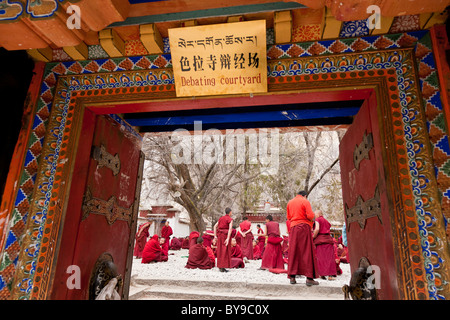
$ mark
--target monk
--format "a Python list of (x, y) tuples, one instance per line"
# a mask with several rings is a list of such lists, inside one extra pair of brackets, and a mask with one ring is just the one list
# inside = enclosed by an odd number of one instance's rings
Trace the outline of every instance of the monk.
[(189, 249), (189, 237), (185, 237), (182, 241), (182, 245), (181, 248), (184, 249)]
[(172, 228), (169, 226), (169, 222), (167, 219), (164, 226), (161, 230), (161, 237), (166, 239), (165, 245), (164, 245), (167, 250), (169, 249), (169, 245), (170, 237), (173, 233), (173, 232)]
[(316, 248), (317, 266), (318, 272), (323, 280), (327, 275), (329, 280), (334, 280), (337, 274), (337, 271), (335, 258), (334, 239), (331, 237), (330, 232), (331, 224), (323, 217), (323, 213), (320, 210), (315, 213), (315, 218), (313, 236), (313, 241)]
[(168, 259), (168, 255), (169, 247), (170, 246), (166, 245), (166, 239), (162, 237), (159, 239), (159, 243), (161, 248), (161, 253), (162, 257), (166, 262)]
[(281, 243), (284, 239), (280, 237), (280, 233), (279, 222), (273, 221), (273, 217), (269, 214), (266, 218), (266, 227), (267, 243), (266, 247), (262, 256), (261, 269), (273, 269), (271, 268), (280, 269), (284, 269), (284, 263), (282, 255), (282, 248)]
[(343, 238), (341, 235), (338, 240), (337, 247), (337, 254), (340, 260), (340, 262), (345, 263), (349, 263), (348, 254), (348, 249), (343, 243)]
[(190, 233), (190, 238), (189, 255), (188, 260), (185, 267), (191, 269), (211, 269), (213, 266), (207, 250), (203, 245), (203, 238), (199, 236), (199, 232), (195, 231)]
[(215, 267), (215, 264), (216, 258), (215, 254), (213, 250), (210, 246), (205, 246), (206, 249), (208, 253), (208, 255), (210, 259), (212, 267)]
[(211, 245), (211, 248), (216, 258), (217, 256), (217, 238), (213, 238)]
[(217, 266), (221, 272), (228, 272), (227, 268), (231, 267), (231, 245), (230, 241), (232, 229), (232, 225), (233, 219), (231, 218), (232, 214), (232, 209), (227, 207), (225, 210), (225, 215), (222, 216), (214, 226), (214, 236), (217, 240), (217, 247), (216, 251), (217, 259)]
[(211, 247), (211, 244), (214, 236), (214, 232), (211, 230), (205, 230), (203, 233), (203, 245), (206, 247)]
[(235, 238), (232, 238), (231, 241), (231, 268), (244, 268), (245, 266), (243, 259), (243, 254), (240, 247)]
[(261, 259), (261, 252), (256, 240), (253, 240), (253, 260), (257, 260)]
[(258, 245), (260, 249), (261, 256), (263, 255), (265, 247), (266, 238), (264, 235), (264, 231), (261, 227), (260, 224), (257, 224), (257, 233)]
[(296, 283), (295, 275), (302, 275), (306, 276), (306, 285), (308, 286), (320, 284), (313, 279), (318, 277), (317, 265), (314, 246), (312, 236), (312, 229), (314, 217), (310, 202), (306, 198), (307, 194), (306, 191), (300, 191), (297, 196), (288, 202), (287, 207), (287, 218), (290, 222), (288, 262), (288, 276), (292, 285)]
[(243, 256), (244, 257), (248, 258), (249, 260), (253, 260), (253, 238), (251, 222), (249, 221), (247, 217), (244, 217), (242, 222), (240, 223), (239, 228), (239, 232), (241, 236), (241, 242), (240, 244)]
[(149, 221), (140, 226), (138, 231), (136, 235), (136, 241), (133, 255), (137, 258), (142, 258), (142, 252), (147, 242), (147, 239), (149, 235), (149, 228), (152, 223), (153, 222)]
[(154, 235), (146, 244), (142, 253), (142, 263), (159, 262), (167, 261), (168, 260), (168, 256), (164, 254), (159, 243), (158, 235)]
[(181, 242), (177, 237), (173, 237), (175, 238), (172, 238), (169, 249), (172, 250), (180, 250), (181, 248)]

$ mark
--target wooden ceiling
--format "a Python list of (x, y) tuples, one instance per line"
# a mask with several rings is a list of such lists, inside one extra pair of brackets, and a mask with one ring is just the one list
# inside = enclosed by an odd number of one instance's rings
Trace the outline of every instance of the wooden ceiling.
[[(34, 59), (44, 61), (62, 61), (151, 54), (167, 52), (164, 39), (168, 37), (168, 29), (194, 25), (205, 25), (238, 21), (265, 20), (267, 27), (273, 34), (273, 43), (299, 42), (339, 38), (351, 35), (347, 30), (359, 23), (371, 14), (366, 12), (368, 6), (374, 4), (379, 6), (381, 13), (381, 29), (370, 30), (370, 34), (394, 33), (428, 28), (437, 23), (444, 23), (447, 18), (446, 8), (450, 4), (450, 0), (310, 0), (287, 1), (267, 0), (211, 0), (207, 1), (189, 0), (52, 0), (24, 0), (20, 1), (0, 0), (0, 45), (8, 50), (27, 50)], [(69, 29), (67, 21), (74, 17), (74, 12), (67, 9), (73, 4), (80, 9), (81, 29)]]

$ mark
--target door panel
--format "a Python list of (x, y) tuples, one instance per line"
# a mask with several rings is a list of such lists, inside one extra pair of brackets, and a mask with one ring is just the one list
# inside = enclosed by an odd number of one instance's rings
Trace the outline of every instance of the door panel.
[[(55, 280), (52, 292), (52, 299), (89, 299), (89, 282), (98, 258), (104, 254), (109, 254), (112, 258), (119, 274), (124, 278), (124, 289), (119, 292), (123, 299), (127, 298), (133, 246), (139, 202), (140, 178), (142, 170), (141, 140), (126, 130), (118, 123), (109, 116), (101, 115), (96, 115), (86, 109), (84, 119), (85, 133), (81, 132), (69, 201), (59, 254)], [(81, 289), (66, 289), (65, 280), (69, 275), (64, 273), (69, 265), (78, 266), (81, 274)]]
[(340, 157), (342, 188), (347, 230), (350, 263), (352, 272), (358, 268), (360, 259), (365, 257), (371, 265), (379, 267), (380, 287), (377, 291), (378, 299), (398, 299), (397, 277), (391, 229), (391, 220), (389, 195), (387, 191), (385, 169), (382, 148), (383, 144), (380, 133), (375, 93), (363, 105), (342, 140), (340, 146)]

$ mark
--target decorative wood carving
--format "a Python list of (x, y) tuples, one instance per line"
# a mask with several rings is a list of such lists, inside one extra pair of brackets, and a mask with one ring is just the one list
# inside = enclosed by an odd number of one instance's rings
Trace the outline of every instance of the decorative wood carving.
[(365, 224), (367, 219), (373, 217), (378, 217), (381, 224), (382, 222), (381, 209), (380, 194), (377, 186), (375, 190), (374, 197), (365, 201), (359, 195), (355, 204), (352, 208), (348, 208), (347, 203), (346, 205), (347, 229), (348, 231), (352, 222), (356, 222), (360, 225), (361, 229), (365, 229)]
[(370, 134), (364, 134), (362, 142), (355, 148), (353, 155), (355, 168), (359, 171), (359, 166), (362, 160), (367, 159), (369, 159), (369, 153), (370, 151), (373, 147), (373, 138), (372, 133), (368, 133)]
[(83, 212), (83, 220), (87, 218), (91, 213), (96, 214), (104, 215), (108, 223), (108, 224), (112, 225), (116, 220), (122, 220), (128, 222), (129, 226), (131, 226), (133, 209), (133, 205), (129, 208), (124, 208), (117, 205), (115, 196), (111, 196), (108, 200), (104, 200), (97, 198), (93, 197), (90, 189), (88, 187), (84, 197), (82, 208)]
[(106, 148), (102, 145), (98, 146), (93, 147), (93, 149), (92, 156), (94, 160), (98, 161), (98, 166), (101, 167), (106, 167), (112, 170), (114, 176), (116, 176), (120, 171), (121, 162), (118, 154), (114, 155), (114, 156), (106, 151)]

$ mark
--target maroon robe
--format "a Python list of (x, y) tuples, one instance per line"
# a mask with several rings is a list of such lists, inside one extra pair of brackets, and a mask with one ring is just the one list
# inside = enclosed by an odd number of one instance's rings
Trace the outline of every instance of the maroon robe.
[(158, 262), (167, 261), (168, 259), (168, 255), (163, 252), (159, 243), (158, 235), (154, 235), (147, 243), (142, 253), (142, 263), (149, 263), (153, 261)]
[(244, 268), (245, 266), (243, 259), (243, 256), (242, 251), (238, 243), (234, 246), (231, 246), (231, 268)]
[(174, 237), (171, 241), (170, 246), (170, 250), (180, 250), (181, 248), (181, 242), (178, 238)]
[(300, 223), (290, 228), (289, 240), (288, 263), (288, 276), (303, 275), (309, 278), (318, 278), (317, 262), (315, 254), (315, 250), (313, 242), (311, 226), (306, 223)]
[(190, 234), (189, 255), (187, 263), (185, 267), (191, 269), (197, 269), (195, 268), (204, 269), (211, 269), (213, 266), (207, 250), (201, 243), (196, 243), (199, 236), (198, 232), (195, 231)]
[(208, 246), (205, 247), (208, 253), (208, 255), (210, 259), (212, 267), (215, 267), (215, 263), (216, 257), (214, 252), (212, 248)]
[[(247, 233), (245, 237), (241, 235), (241, 242), (240, 244), (243, 256), (249, 258), (247, 259), (253, 260), (253, 242), (254, 238), (252, 233), (251, 231)], [(251, 223), (247, 219), (240, 224), (240, 228), (242, 232), (243, 233), (251, 229)]]
[(253, 248), (253, 260), (257, 260), (261, 259), (261, 252), (259, 246), (256, 244)]
[(319, 216), (316, 221), (319, 225), (319, 231), (317, 235), (313, 241), (316, 248), (317, 266), (318, 271), (320, 276), (337, 276), (337, 271), (335, 257), (334, 241), (330, 234), (331, 225), (323, 216)]
[(164, 246), (164, 249), (169, 250), (170, 237), (173, 233), (173, 231), (171, 227), (169, 226), (165, 226), (165, 224), (161, 230), (161, 237), (166, 239), (166, 241), (163, 246)]
[(147, 242), (147, 239), (149, 235), (149, 233), (148, 228), (149, 230), (150, 225), (145, 226), (145, 224), (144, 224), (140, 226), (139, 230), (136, 235), (136, 241), (133, 255), (138, 258), (142, 258), (142, 252), (144, 249)]
[(217, 261), (217, 268), (231, 268), (231, 235), (227, 246), (224, 243), (227, 238), (230, 223), (232, 223), (232, 218), (228, 215), (224, 215), (219, 219), (216, 234), (217, 232), (217, 247), (216, 251)]
[(284, 240), (280, 237), (279, 226), (278, 222), (273, 221), (269, 221), (266, 225), (268, 238), (266, 247), (263, 254), (262, 258), (261, 269), (269, 269), (273, 268), (280, 269), (284, 269), (284, 263), (282, 255), (282, 251), (281, 242)]
[(207, 230), (203, 233), (203, 237), (202, 235), (204, 241), (203, 244), (206, 247), (211, 247), (211, 245), (213, 238), (213, 231), (211, 230)]
[[(264, 252), (265, 246), (266, 237), (264, 236), (258, 236), (257, 238), (258, 242), (257, 245), (259, 246), (261, 255), (262, 256)], [(261, 229), (258, 229), (257, 234), (262, 234), (265, 232)]]
[(181, 248), (184, 249), (189, 249), (189, 240), (188, 238), (184, 238), (182, 241), (182, 245)]

